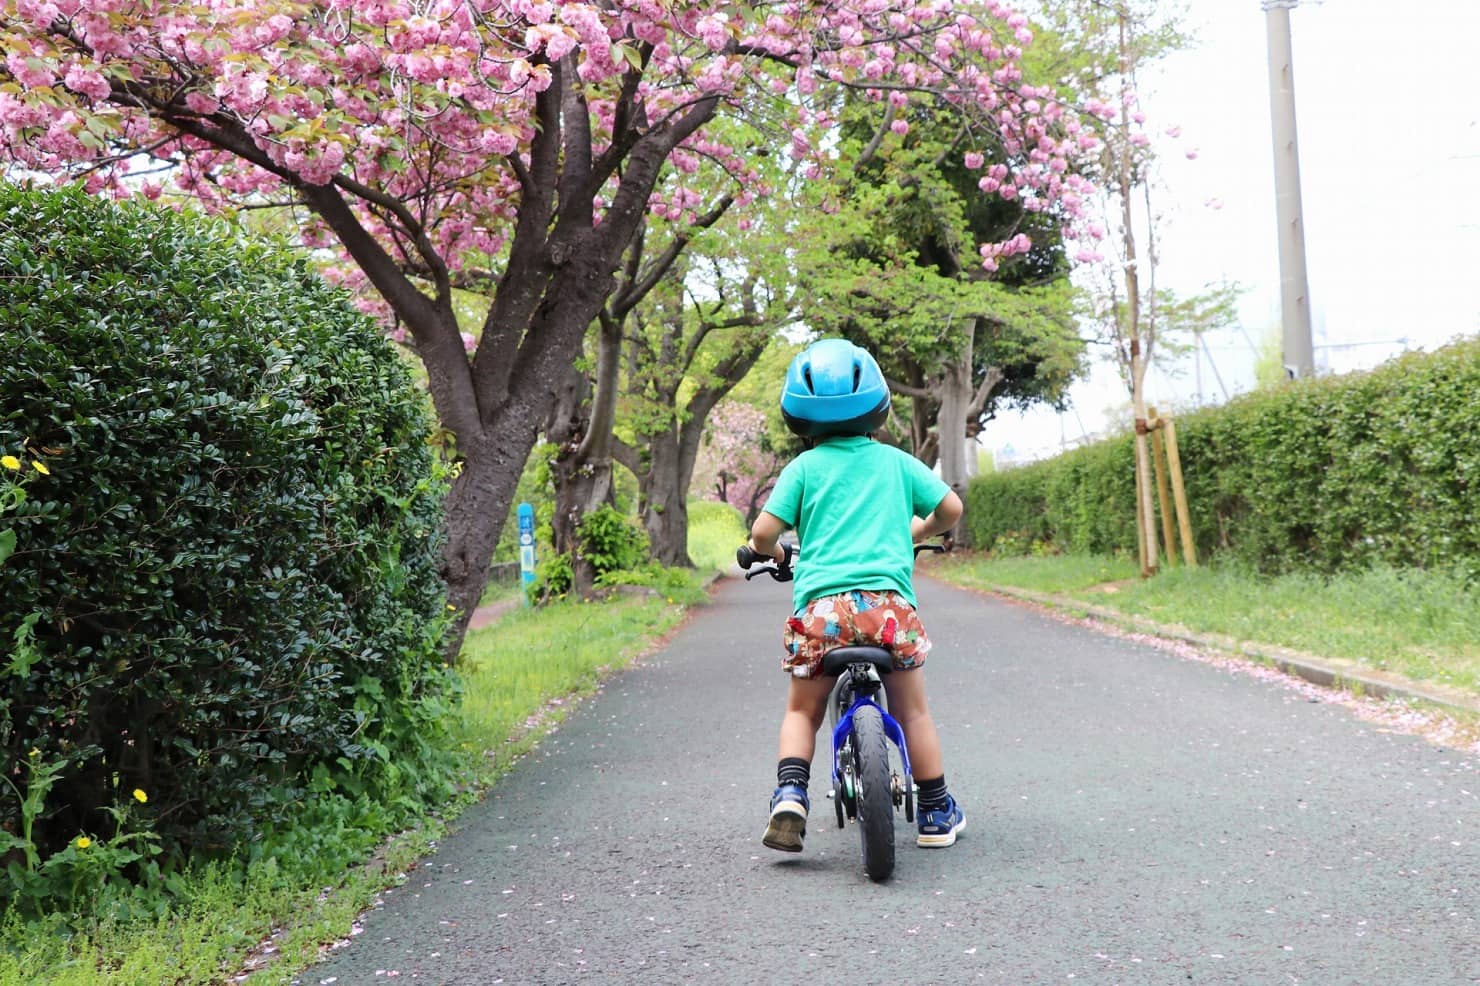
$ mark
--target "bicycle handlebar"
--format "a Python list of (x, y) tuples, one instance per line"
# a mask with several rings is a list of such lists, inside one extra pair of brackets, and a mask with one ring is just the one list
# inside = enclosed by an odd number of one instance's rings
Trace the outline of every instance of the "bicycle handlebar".
[(747, 570), (764, 558), (772, 564), (762, 566), (754, 571), (747, 571), (746, 580), (762, 574), (769, 574), (777, 581), (789, 581), (795, 576), (790, 566), (795, 552), (790, 543), (782, 542), (784, 561), (777, 564), (773, 558), (755, 552), (748, 544), (742, 545), (737, 549), (736, 560), (740, 567)]
[[(747, 543), (737, 548), (736, 557), (737, 564), (747, 572), (745, 578), (749, 580), (761, 574), (770, 574), (775, 581), (789, 581), (793, 579), (792, 560), (795, 553), (791, 543), (782, 542), (785, 556), (784, 562), (777, 564), (773, 558), (757, 553)], [(944, 553), (949, 550), (948, 545), (935, 543), (921, 543), (913, 545), (915, 556), (925, 551)], [(763, 564), (751, 571), (752, 567), (764, 560), (771, 564)]]

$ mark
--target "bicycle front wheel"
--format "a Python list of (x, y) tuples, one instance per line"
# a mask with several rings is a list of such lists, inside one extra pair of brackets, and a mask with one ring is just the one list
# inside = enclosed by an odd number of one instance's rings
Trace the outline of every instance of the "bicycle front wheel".
[(872, 880), (883, 881), (891, 876), (895, 861), (894, 811), (888, 753), (888, 743), (879, 709), (870, 705), (863, 705), (855, 710), (853, 718), (854, 740), (857, 775), (857, 811), (865, 870)]

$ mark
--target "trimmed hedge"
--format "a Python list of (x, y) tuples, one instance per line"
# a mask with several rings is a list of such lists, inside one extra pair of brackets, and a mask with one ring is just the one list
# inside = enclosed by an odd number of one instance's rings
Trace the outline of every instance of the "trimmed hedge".
[(0, 825), (21, 832), (21, 798), (40, 765), (54, 773), (31, 834), (41, 856), (116, 833), (120, 808), (157, 836), (166, 855), (227, 849), (283, 819), (311, 792), (373, 790), (390, 800), (416, 785), (405, 773), (437, 737), (452, 682), (441, 655), (446, 593), (437, 576), (443, 483), (427, 443), (430, 417), (403, 364), (370, 321), (288, 252), (245, 240), (216, 220), (82, 195), (0, 186), (0, 452), (24, 463), (22, 472), (0, 470), (0, 485), (25, 477), (24, 500), (0, 518), (17, 540), (0, 573), (0, 747)]
[[(1419, 567), (1454, 566), (1480, 579), (1480, 341), (1472, 339), (1432, 353), (1410, 353), (1370, 372), (1318, 379), (1247, 395), (1224, 406), (1177, 417), (1177, 431), (1193, 529), (1200, 555), (1223, 554), (1270, 573), (1298, 571), (1332, 572), (1377, 564)], [(984, 546), (1047, 542), (1075, 552), (1135, 551), (1133, 441), (1126, 435), (1042, 462), (974, 479), (968, 493), (968, 519), (975, 542)]]

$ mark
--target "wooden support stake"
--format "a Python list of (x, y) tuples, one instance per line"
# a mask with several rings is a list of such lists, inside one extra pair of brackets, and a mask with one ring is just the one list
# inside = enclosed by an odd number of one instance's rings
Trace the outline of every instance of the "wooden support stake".
[(1147, 575), (1147, 556), (1142, 505), (1142, 475), (1137, 458), (1135, 474), (1135, 486), (1136, 532), (1138, 552), (1139, 569), (1143, 577)]
[(1165, 449), (1162, 435), (1163, 421), (1157, 414), (1155, 408), (1149, 408), (1152, 448), (1152, 456), (1155, 473), (1164, 547), (1167, 565), (1174, 565), (1177, 559), (1176, 534), (1168, 484)]
[(1159, 565), (1159, 553), (1158, 538), (1151, 494), (1151, 462), (1150, 443), (1147, 437), (1147, 422), (1139, 418), (1136, 424), (1135, 447), (1136, 456), (1138, 541), (1141, 547), (1141, 576), (1147, 578), (1156, 575)]
[(1184, 556), (1189, 567), (1196, 567), (1198, 563), (1193, 539), (1188, 506), (1183, 479), (1174, 421), (1170, 418), (1165, 418), (1164, 425), (1168, 465)]

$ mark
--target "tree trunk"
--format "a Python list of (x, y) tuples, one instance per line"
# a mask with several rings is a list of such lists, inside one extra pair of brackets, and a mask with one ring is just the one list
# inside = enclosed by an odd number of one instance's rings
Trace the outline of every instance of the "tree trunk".
[(651, 491), (652, 497), (644, 504), (643, 519), (649, 538), (653, 559), (666, 566), (693, 568), (693, 563), (687, 551), (688, 525), (686, 497), (675, 492), (669, 484), (663, 482)]
[(528, 332), (540, 340), (533, 348), (521, 350), (510, 378), (506, 398), (481, 416), (477, 429), (467, 424), (457, 432), (458, 451), (463, 458), (463, 469), (453, 486), (446, 503), (448, 542), (444, 551), (444, 573), (455, 614), (447, 645), (450, 656), (459, 653), (469, 620), (486, 586), (490, 563), (517, 488), (518, 481), (541, 425), (549, 420), (561, 396), (560, 390), (586, 331), (610, 289), (612, 260), (593, 250), (562, 267), (559, 287), (538, 311)]
[(537, 436), (538, 407), (528, 404), (522, 412), (513, 407), (471, 444), (460, 446), (465, 456), (462, 469), (445, 500), (447, 540), (443, 552), (443, 576), (447, 584), (449, 604), (456, 610), (447, 643), (448, 654), (457, 655), (473, 611), (480, 600), (487, 581), (489, 567), (526, 460)]
[(570, 554), (573, 575), (572, 592), (589, 599), (594, 589), (595, 569), (585, 554), (579, 535), (580, 522), (590, 513), (605, 505), (614, 503), (611, 459), (578, 463), (570, 459), (557, 459), (554, 464), (555, 506), (552, 518), (552, 537), (555, 551)]
[[(964, 502), (966, 498), (967, 474), (965, 460), (965, 437), (973, 389), (971, 360), (972, 352), (969, 346), (945, 362), (938, 384), (939, 406), (937, 417), (938, 454), (941, 477)], [(946, 535), (951, 539), (965, 544), (965, 523), (960, 523)]]
[(668, 431), (650, 436), (645, 468), (638, 472), (641, 511), (653, 558), (663, 565), (692, 568), (693, 564), (687, 550), (688, 530), (687, 493), (697, 455), (702, 419), (695, 428), (692, 417), (684, 426), (676, 425)]
[[(976, 436), (979, 432), (979, 421), (992, 397), (1007, 377), (998, 366), (988, 366), (980, 383), (973, 380), (975, 332), (978, 325), (967, 338), (964, 346), (945, 362), (933, 388), (939, 399), (936, 430), (941, 477), (965, 503), (970, 478), (976, 474)], [(950, 534), (951, 538), (963, 547), (970, 547), (969, 527), (963, 519)]]
[(546, 429), (547, 437), (558, 446), (552, 469), (555, 489), (555, 507), (552, 518), (552, 536), (554, 551), (570, 555), (573, 575), (572, 591), (585, 599), (593, 595), (596, 572), (584, 553), (579, 536), (580, 523), (587, 514), (615, 501), (611, 454), (620, 354), (620, 336), (617, 326), (604, 322), (600, 335), (597, 376), (594, 388), (583, 372), (573, 366), (556, 409)]

